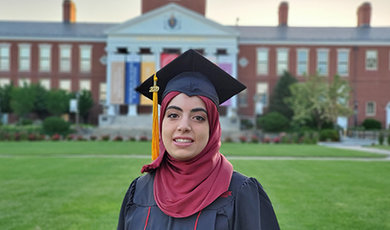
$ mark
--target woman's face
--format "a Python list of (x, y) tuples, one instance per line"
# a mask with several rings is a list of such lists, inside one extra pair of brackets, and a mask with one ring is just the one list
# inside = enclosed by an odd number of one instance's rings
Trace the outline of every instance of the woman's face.
[(207, 144), (209, 139), (209, 123), (206, 108), (204, 102), (199, 97), (195, 96), (190, 97), (185, 94), (180, 93), (170, 101), (170, 102), (167, 106), (162, 123), (162, 139), (167, 152), (174, 158), (181, 161), (189, 160), (198, 155), (204, 148)]

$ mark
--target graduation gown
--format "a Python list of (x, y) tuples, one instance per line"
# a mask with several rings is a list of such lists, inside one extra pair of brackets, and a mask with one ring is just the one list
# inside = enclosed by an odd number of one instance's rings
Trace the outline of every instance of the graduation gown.
[(119, 220), (117, 230), (144, 230), (148, 229), (155, 230), (181, 230), (185, 229), (214, 230), (270, 230), (279, 229), (279, 227), (271, 202), (259, 182), (254, 178), (249, 178), (237, 172), (233, 172), (232, 177), (228, 191), (223, 194), (212, 203), (201, 211), (185, 218), (177, 218), (171, 217), (165, 214), (160, 210), (155, 201), (153, 191), (153, 187), (154, 173), (149, 173), (134, 180), (131, 184), (124, 198), (120, 212)]

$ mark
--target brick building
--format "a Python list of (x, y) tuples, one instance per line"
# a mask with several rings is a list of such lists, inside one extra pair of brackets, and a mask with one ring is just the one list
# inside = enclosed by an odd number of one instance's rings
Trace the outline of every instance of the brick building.
[(221, 112), (228, 121), (237, 116), (250, 119), (266, 110), (272, 89), (285, 69), (301, 80), (304, 74), (313, 74), (317, 72), (331, 81), (334, 75), (338, 74), (349, 81), (353, 89), (351, 103), (356, 115), (339, 120), (342, 126), (358, 125), (366, 118), (371, 117), (381, 121), (384, 126), (388, 127), (390, 120), (390, 27), (370, 27), (371, 7), (370, 3), (363, 3), (357, 10), (357, 27), (289, 27), (288, 22), (288, 3), (282, 2), (279, 6), (279, 25), (274, 27), (254, 26), (225, 26), (205, 18), (206, 0), (198, 1), (185, 0), (179, 1), (142, 0), (142, 15), (122, 23), (79, 23), (76, 19), (76, 6), (72, 0), (63, 0), (63, 22), (34, 22), (0, 21), (0, 86), (12, 82), (16, 85), (39, 82), (47, 88), (59, 88), (71, 91), (90, 89), (96, 103), (90, 120), (97, 123), (99, 115), (101, 124), (110, 124), (119, 118), (131, 117), (132, 119), (151, 112), (149, 102), (135, 95), (132, 87), (188, 48), (194, 48), (246, 84), (248, 89), (226, 104)]

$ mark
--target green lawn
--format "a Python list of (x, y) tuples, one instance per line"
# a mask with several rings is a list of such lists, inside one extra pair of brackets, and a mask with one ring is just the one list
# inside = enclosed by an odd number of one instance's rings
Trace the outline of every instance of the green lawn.
[[(131, 180), (139, 175), (141, 166), (150, 160), (140, 159), (109, 157), (97, 158), (92, 155), (88, 156), (88, 150), (92, 147), (84, 143), (54, 143), (50, 142), (34, 143), (28, 142), (13, 146), (13, 152), (3, 151), (12, 149), (9, 142), (0, 144), (0, 177), (0, 229), (60, 229), (115, 229), (122, 199)], [(358, 161), (272, 160), (263, 161), (259, 160), (232, 160), (235, 169), (249, 176), (256, 177), (262, 184), (272, 200), (282, 229), (290, 230), (337, 229), (390, 229), (390, 179), (390, 161), (372, 161), (362, 162)], [(135, 147), (127, 142), (113, 144), (121, 146), (114, 149), (113, 145), (103, 142), (99, 149), (97, 146), (91, 154), (108, 154), (111, 145), (111, 154), (131, 154), (118, 149)], [(280, 145), (249, 145), (242, 148), (254, 153), (258, 147), (265, 148), (270, 152), (289, 153)], [(298, 146), (291, 146), (291, 155), (296, 155), (293, 151), (299, 150)], [(83, 147), (85, 151), (77, 152), (76, 144)], [(86, 157), (71, 157), (80, 152)], [(29, 153), (36, 150), (39, 144), (42, 152)], [(143, 143), (147, 149), (149, 144)], [(341, 150), (332, 149), (336, 153)], [(14, 153), (17, 157), (9, 156)], [(17, 151), (19, 145), (22, 149)], [(51, 154), (49, 158), (44, 155)], [(30, 149), (25, 145), (31, 145)], [(69, 150), (71, 154), (65, 154)]]
[[(44, 142), (0, 142), (0, 154), (23, 155), (50, 155), (73, 154), (122, 155), (146, 155), (150, 153), (151, 146), (149, 142), (82, 142), (74, 141), (70, 142), (66, 141), (55, 142), (49, 141)], [(294, 156), (327, 157), (383, 157), (383, 155), (350, 150), (337, 150), (328, 147), (313, 145), (308, 145), (256, 144), (248, 143), (244, 144), (238, 143), (223, 143), (222, 145), (221, 152), (227, 156)]]

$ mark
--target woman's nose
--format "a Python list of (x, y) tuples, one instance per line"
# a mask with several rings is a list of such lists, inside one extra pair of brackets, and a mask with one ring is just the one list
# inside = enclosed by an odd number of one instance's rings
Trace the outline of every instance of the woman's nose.
[(179, 123), (177, 128), (179, 132), (180, 131), (183, 132), (191, 130), (191, 127), (189, 123), (188, 119), (181, 119), (181, 121)]

